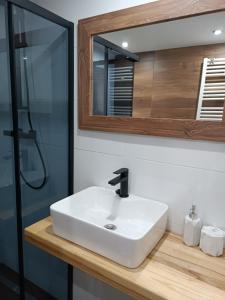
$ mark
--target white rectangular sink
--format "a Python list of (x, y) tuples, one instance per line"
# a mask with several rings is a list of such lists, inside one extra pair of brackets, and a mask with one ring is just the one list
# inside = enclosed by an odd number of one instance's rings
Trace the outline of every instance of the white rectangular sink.
[(51, 205), (50, 209), (53, 220), (53, 229), (55, 234), (108, 258), (124, 266), (131, 268), (135, 268), (139, 266), (156, 245), (163, 235), (166, 229), (168, 205), (158, 202), (131, 195), (127, 198), (120, 198), (113, 190), (99, 187), (91, 187)]

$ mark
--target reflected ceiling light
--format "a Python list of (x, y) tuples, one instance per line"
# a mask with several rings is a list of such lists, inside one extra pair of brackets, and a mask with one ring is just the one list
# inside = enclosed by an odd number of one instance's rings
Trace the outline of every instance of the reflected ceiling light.
[(128, 42), (122, 42), (122, 46), (123, 48), (127, 48), (128, 46)]
[(213, 34), (217, 36), (222, 34), (222, 30), (221, 29), (217, 29), (213, 31)]

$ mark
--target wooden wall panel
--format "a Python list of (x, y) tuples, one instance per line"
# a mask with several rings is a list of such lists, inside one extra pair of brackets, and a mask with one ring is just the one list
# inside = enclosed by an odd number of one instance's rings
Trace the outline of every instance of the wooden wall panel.
[(149, 52), (140, 55), (140, 62), (135, 63), (134, 88), (134, 108), (133, 117), (146, 118), (146, 117), (159, 118), (184, 119), (195, 119), (198, 101), (202, 64), (204, 57), (225, 57), (225, 44), (217, 44), (213, 45), (199, 46), (172, 49)]
[(154, 58), (155, 52), (145, 52), (143, 53), (138, 53), (140, 60), (139, 62), (135, 62), (134, 67), (134, 79), (133, 102), (133, 117), (142, 118), (150, 118), (151, 114), (151, 106), (153, 87), (153, 82), (154, 62)]
[(171, 50), (156, 51), (155, 59), (154, 84), (151, 117), (160, 118), (194, 119), (196, 114), (199, 87), (201, 70), (202, 59), (201, 48), (197, 47), (186, 47), (188, 48), (170, 49)]

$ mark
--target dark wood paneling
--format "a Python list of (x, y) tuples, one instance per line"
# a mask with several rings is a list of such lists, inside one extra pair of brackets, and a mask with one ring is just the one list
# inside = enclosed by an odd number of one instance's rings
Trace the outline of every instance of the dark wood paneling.
[(140, 61), (135, 63), (134, 76), (134, 108), (133, 117), (144, 118), (148, 117), (157, 118), (186, 119), (191, 119), (195, 121), (198, 101), (202, 64), (205, 57), (211, 58), (215, 58), (225, 57), (225, 44), (217, 44), (213, 45), (188, 47), (151, 52), (139, 53)]
[(92, 85), (93, 81), (92, 68), (92, 39), (93, 35), (140, 26), (179, 19), (204, 14), (225, 11), (225, 0), (161, 0), (156, 2), (146, 4), (119, 11), (90, 18), (79, 21), (78, 32), (78, 74), (79, 72), (78, 80), (79, 118), (79, 128), (81, 129), (131, 133), (184, 138), (208, 140), (225, 141), (225, 125), (221, 122), (196, 121), (179, 119), (139, 118), (101, 117), (92, 115), (92, 104), (93, 96)]
[(168, 118), (191, 119), (195, 119), (201, 70), (202, 58), (201, 52), (198, 47), (193, 47), (192, 49), (188, 48), (173, 49), (160, 51), (156, 51), (155, 60), (153, 92), (152, 107), (151, 116), (157, 118)]
[(138, 53), (139, 58), (139, 62), (134, 62), (134, 78), (133, 101), (133, 117), (142, 118), (150, 118), (151, 114), (151, 105), (153, 88), (154, 60), (155, 52), (146, 52), (144, 53)]

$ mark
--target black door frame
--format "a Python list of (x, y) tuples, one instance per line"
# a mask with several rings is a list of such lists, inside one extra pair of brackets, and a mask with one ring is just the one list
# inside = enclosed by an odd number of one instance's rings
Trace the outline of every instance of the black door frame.
[[(68, 29), (68, 129), (68, 138), (69, 142), (68, 153), (68, 172), (69, 170), (68, 179), (68, 196), (73, 194), (74, 170), (74, 94), (74, 24), (39, 6), (27, 0), (5, 0), (6, 22), (8, 27), (7, 30), (9, 45), (7, 45), (9, 52), (11, 87), (12, 107), (12, 111), (14, 139), (13, 148), (14, 146), (15, 182), (16, 195), (17, 225), (18, 251), (20, 296), (21, 300), (25, 300), (25, 285), (24, 266), (23, 243), (22, 205), (21, 192), (20, 168), (19, 147), (18, 115), (18, 105), (16, 87), (15, 50), (15, 40), (13, 34), (13, 24), (12, 5), (18, 6), (52, 22)], [(68, 264), (68, 294), (67, 296), (68, 300), (72, 300), (73, 294), (73, 267)]]

